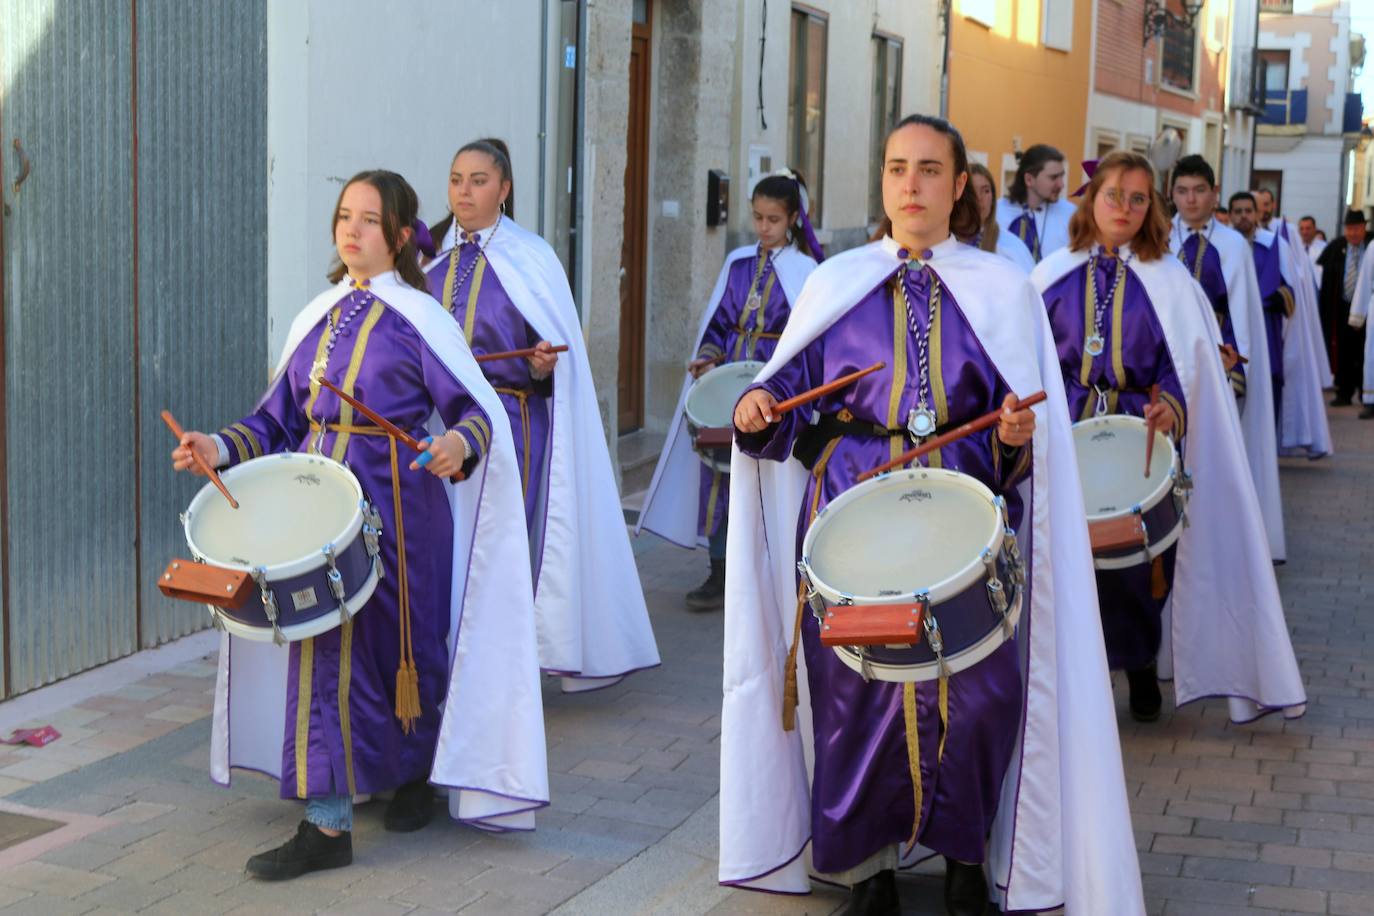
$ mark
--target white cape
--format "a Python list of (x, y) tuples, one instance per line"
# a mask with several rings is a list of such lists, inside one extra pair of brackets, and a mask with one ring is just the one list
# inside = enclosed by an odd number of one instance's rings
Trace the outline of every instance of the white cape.
[[(1302, 250), (1280, 236), (1276, 236), (1279, 242), (1281, 268), (1285, 282), (1294, 292), (1295, 312), (1285, 323), (1283, 353), (1284, 386), (1282, 391), (1278, 443), (1281, 454), (1320, 458), (1333, 452), (1323, 389), (1332, 386), (1333, 380), (1321, 325), (1315, 277), (1310, 260)], [(1299, 238), (1293, 227), (1290, 238)]]
[[(577, 692), (610, 686), (632, 672), (657, 666), (660, 662), (614, 476), (582, 330), (564, 270), (546, 240), (503, 217), (484, 252), (511, 301), (542, 339), (571, 348), (555, 363), (549, 455), (542, 477), (531, 469), (531, 486), (537, 478), (547, 482), (538, 506), (545, 526), (531, 538), (536, 554), (535, 611), (538, 628), (540, 667), (561, 677), (564, 691)], [(434, 263), (444, 265), (455, 238), (451, 228)]]
[[(1188, 429), (1183, 441), (1186, 469), (1192, 473), (1194, 485), (1187, 513), (1189, 523), (1181, 533), (1159, 664), (1163, 677), (1172, 669), (1177, 705), (1208, 697), (1229, 697), (1231, 718), (1240, 723), (1277, 708), (1292, 717), (1304, 712), (1306, 698), (1287, 628), (1254, 483), (1249, 471), (1236, 402), (1221, 366), (1216, 322), (1203, 320), (1212, 310), (1200, 286), (1174, 257), (1144, 263), (1132, 258), (1127, 268), (1140, 280), (1162, 327), (1170, 356), (1184, 393)], [(1065, 250), (1042, 262), (1031, 279), (1042, 291), (1087, 261), (1088, 253)]]
[[(668, 428), (668, 434), (642, 505), (635, 531), (636, 536), (646, 529), (682, 547), (705, 546), (706, 539), (698, 536), (699, 482), (701, 462), (693, 449), (685, 418), (685, 403), (694, 379), (685, 372), (677, 406)], [(773, 264), (789, 306), (795, 305), (807, 278), (817, 265), (811, 257), (789, 244), (774, 255)], [(707, 306), (700, 320), (691, 355), (695, 355), (724, 294), (731, 266), (737, 261), (756, 254), (757, 245), (739, 247), (727, 256)]]
[[(1204, 233), (1209, 233), (1208, 244), (1217, 249), (1227, 290), (1228, 303), (1239, 352), (1250, 361), (1245, 365), (1246, 393), (1240, 408), (1246, 456), (1258, 496), (1272, 559), (1277, 562), (1286, 561), (1286, 539), (1278, 467), (1278, 451), (1268, 344), (1253, 254), (1244, 235), (1213, 220)], [(1189, 232), (1176, 215), (1170, 236), (1171, 250), (1177, 256)], [(1208, 305), (1204, 313), (1215, 323), (1215, 311)]]
[[(995, 900), (1007, 911), (1051, 909), (1066, 904), (1070, 914), (1143, 914), (1138, 858), (1131, 832), (1113, 702), (1101, 634), (1086, 524), (1058, 361), (1043, 304), (1023, 273), (997, 256), (948, 241), (937, 247), (929, 263), (945, 284), (1006, 382), (1023, 396), (1043, 388), (1050, 397), (1036, 409), (1032, 476), (1020, 489), (1027, 505), (1020, 536), (1028, 557), (1029, 605), (1017, 631), (1027, 692), (1022, 719), (989, 844), (989, 869)], [(726, 589), (724, 699), (722, 716), (719, 879), (724, 883), (795, 894), (810, 889), (804, 852), (811, 833), (809, 789), (812, 735), (804, 653), (798, 653), (800, 698), (796, 731), (783, 732), (780, 716), (784, 664), (796, 609), (795, 532), (807, 472), (794, 457), (783, 463), (754, 460), (734, 450)], [(812, 274), (764, 376), (776, 371), (895, 271), (897, 245), (888, 239), (830, 258)]]
[[(1043, 233), (1041, 240), (1041, 258), (1045, 258), (1056, 251), (1067, 246), (1069, 242), (1069, 221), (1078, 208), (1075, 204), (1065, 199), (1061, 199), (1045, 206), (1044, 210), (1035, 212), (1037, 228)], [(999, 225), (1003, 232), (1020, 241), (1019, 237), (1010, 232), (1011, 223), (1023, 213), (1022, 206), (1005, 197), (999, 197), (996, 204), (995, 214)], [(1023, 243), (1029, 252), (1029, 245)]]
[[(494, 422), (505, 414), (503, 406), (475, 363), (456, 323), (431, 297), (407, 285), (392, 273), (372, 278), (371, 291), (415, 329), (436, 356), (486, 413), (493, 431), (491, 446), (465, 482), (445, 485), (453, 517), (454, 543), (448, 648), (450, 676), (430, 782), (447, 788), (451, 816), (489, 830), (532, 829), (535, 809), (549, 803), (547, 760), (528, 565), (510, 560), (528, 555), (520, 481), (509, 424)], [(211, 778), (227, 785), (232, 767), (252, 769), (280, 778), (290, 648), (223, 635), (221, 643), (211, 746)], [(304, 337), (350, 289), (346, 280), (317, 296), (293, 321), (272, 384), (282, 384), (286, 364)], [(436, 413), (430, 420), (432, 433), (444, 428)]]
[(1369, 330), (1367, 325), (1371, 304), (1371, 298), (1374, 298), (1374, 243), (1366, 246), (1359, 268), (1355, 296), (1352, 301), (1348, 322), (1350, 326), (1357, 328), (1365, 328), (1362, 388), (1362, 402), (1367, 405), (1374, 404), (1374, 331)]

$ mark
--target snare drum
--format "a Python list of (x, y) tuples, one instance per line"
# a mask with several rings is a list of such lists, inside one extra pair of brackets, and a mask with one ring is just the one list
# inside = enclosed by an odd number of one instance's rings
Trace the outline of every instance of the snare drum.
[(725, 363), (716, 366), (696, 379), (688, 393), (683, 409), (694, 448), (701, 460), (716, 471), (729, 474), (730, 468), (729, 448), (733, 437), (733, 414), (737, 402), (762, 369), (765, 363), (751, 360)]
[(1116, 413), (1074, 423), (1072, 431), (1096, 569), (1121, 569), (1149, 562), (1177, 541), (1185, 524), (1186, 503), (1192, 484), (1190, 475), (1184, 472), (1172, 441), (1157, 429), (1148, 476), (1144, 472), (1147, 424), (1143, 418)]
[(249, 601), (238, 609), (210, 606), (216, 625), (239, 637), (259, 641), (292, 642), (319, 635), (352, 618), (371, 597), (383, 572), (379, 553), (380, 517), (365, 497), (356, 476), (342, 464), (319, 455), (294, 452), (268, 455), (242, 463), (221, 473), (222, 480), (241, 504), (235, 511), (210, 483), (199, 491), (182, 517), (187, 542), (196, 561), (249, 574), (257, 587), (259, 601)]
[(821, 639), (849, 667), (869, 679), (902, 682), (931, 680), (967, 669), (988, 656), (1012, 636), (1021, 612), (1024, 575), (1014, 531), (1008, 525), (1005, 502), (974, 477), (949, 469), (911, 468), (885, 474), (854, 486), (829, 503), (817, 516), (804, 537), (800, 569), (810, 608), (819, 621)]

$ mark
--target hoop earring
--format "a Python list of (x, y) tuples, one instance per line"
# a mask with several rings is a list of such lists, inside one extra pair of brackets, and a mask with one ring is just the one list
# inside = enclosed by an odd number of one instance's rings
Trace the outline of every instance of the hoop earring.
[(500, 202), (499, 207), (500, 214), (503, 216), (505, 215), (505, 204), (504, 200)]

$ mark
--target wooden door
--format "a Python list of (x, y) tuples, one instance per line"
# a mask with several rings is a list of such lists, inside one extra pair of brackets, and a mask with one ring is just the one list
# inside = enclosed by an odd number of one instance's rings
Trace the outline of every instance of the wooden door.
[(640, 428), (644, 421), (646, 258), (648, 194), (647, 184), (651, 30), (648, 3), (636, 4), (636, 20), (633, 24), (629, 81), (629, 105), (627, 129), (627, 160), (625, 172), (624, 231), (621, 260), (619, 373), (618, 378), (619, 432), (623, 434)]

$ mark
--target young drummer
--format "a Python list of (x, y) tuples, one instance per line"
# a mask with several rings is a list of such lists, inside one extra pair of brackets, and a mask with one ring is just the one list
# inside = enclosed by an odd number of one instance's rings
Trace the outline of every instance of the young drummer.
[[(504, 403), (521, 461), (542, 669), (561, 678), (564, 691), (574, 692), (610, 686), (631, 672), (659, 665), (659, 658), (622, 513), (580, 323), (564, 270), (550, 246), (540, 237), (518, 225), (512, 215), (513, 176), (507, 147), (500, 140), (486, 139), (466, 144), (451, 161), (449, 188), (450, 217), (433, 227), (440, 251), (428, 269), (429, 287), (446, 307), (476, 354), (490, 354), (537, 346), (534, 356), (483, 362), (482, 368)], [(570, 348), (563, 358), (551, 352), (552, 340)]]
[(1065, 155), (1054, 147), (1044, 144), (1035, 144), (1021, 154), (1015, 176), (1004, 197), (997, 201), (997, 219), (1000, 227), (1023, 242), (1036, 263), (1068, 243), (1068, 221), (1074, 211), (1074, 206), (1062, 198), (1066, 178)]
[[(1009, 262), (956, 241), (976, 232), (979, 222), (962, 137), (941, 119), (913, 115), (899, 123), (884, 144), (883, 197), (888, 220), (881, 240), (830, 259), (811, 276), (773, 357), (736, 408), (725, 639), (725, 698), (722, 715), (720, 880), (727, 884), (793, 894), (809, 890), (808, 868), (828, 881), (853, 886), (851, 913), (899, 913), (894, 868), (923, 856), (940, 853), (946, 858), (945, 908), (952, 915), (981, 914), (990, 898), (1007, 911), (1142, 914), (1144, 910), (1101, 640), (1094, 618), (1089, 547), (1063, 395), (1044, 311), (1026, 276)], [(799, 598), (796, 562), (810, 521), (864, 473), (935, 434), (1001, 408), (996, 427), (940, 449), (922, 462), (969, 474), (1005, 499), (1025, 550), (1030, 593), (1016, 637), (973, 666), (936, 681), (904, 684), (863, 678), (819, 642), (818, 623)], [(780, 419), (773, 413), (777, 402), (881, 359), (887, 367)], [(1049, 400), (1031, 410), (1011, 410), (1018, 397), (1045, 389)]]
[(996, 218), (997, 192), (995, 180), (990, 170), (980, 163), (971, 163), (969, 168), (971, 185), (978, 203), (981, 222), (980, 230), (975, 236), (963, 240), (982, 250), (998, 254), (1020, 267), (1028, 274), (1035, 267), (1035, 261), (1027, 247), (1017, 236), (1001, 230)]
[[(424, 289), (412, 236), (418, 202), (411, 187), (396, 173), (371, 170), (352, 177), (341, 193), (331, 222), (339, 260), (329, 277), (335, 285), (311, 302), (294, 320), (273, 382), (253, 413), (212, 436), (188, 431), (172, 455), (177, 470), (191, 469), (193, 450), (212, 466), (231, 466), (257, 456), (291, 450), (315, 452), (348, 464), (382, 518), (382, 577), (373, 596), (352, 620), (325, 634), (284, 647), (223, 637), (212, 746), (212, 776), (227, 784), (231, 767), (253, 768), (281, 778), (281, 797), (305, 800), (306, 816), (292, 840), (247, 862), (250, 875), (276, 880), (351, 862), (352, 795), (396, 790), (385, 816), (387, 830), (417, 830), (431, 819), (432, 784), (450, 787), (449, 808), (455, 817), (494, 829), (533, 826), (533, 811), (549, 799), (529, 569), (509, 559), (526, 555), (518, 477), (509, 431), (500, 423), (501, 407), (453, 324)], [(428, 464), (319, 384), (327, 379), (417, 437), (433, 436)]]
[(753, 224), (759, 242), (733, 250), (726, 259), (701, 322), (674, 419), (642, 507), (636, 533), (646, 529), (682, 546), (691, 547), (704, 540), (708, 547), (711, 573), (703, 584), (686, 595), (686, 606), (695, 612), (721, 609), (724, 596), (729, 475), (702, 463), (693, 452), (683, 409), (694, 379), (720, 364), (745, 360), (764, 362), (771, 356), (803, 284), (823, 254), (811, 228), (804, 201), (804, 180), (793, 171), (783, 170), (759, 180), (751, 197)]
[(1281, 563), (1287, 555), (1278, 470), (1278, 455), (1273, 415), (1273, 400), (1262, 308), (1254, 262), (1244, 237), (1229, 227), (1218, 224), (1212, 215), (1217, 192), (1213, 169), (1201, 156), (1189, 155), (1180, 160), (1174, 168), (1172, 196), (1177, 211), (1170, 228), (1170, 248), (1203, 289), (1219, 327), (1221, 339), (1250, 361), (1246, 364), (1224, 356), (1223, 367), (1238, 399), (1247, 458), (1256, 488), (1273, 559)]
[[(1097, 570), (1097, 589), (1109, 663), (1128, 672), (1131, 714), (1138, 720), (1151, 721), (1161, 714), (1156, 658), (1166, 678), (1172, 670), (1177, 705), (1212, 696), (1229, 697), (1232, 719), (1242, 722), (1273, 710), (1299, 715), (1306, 701), (1284, 617), (1234, 398), (1221, 363), (1220, 340), (1210, 304), (1187, 268), (1168, 252), (1169, 224), (1149, 160), (1138, 154), (1118, 150), (1102, 160), (1072, 221), (1070, 247), (1043, 261), (1031, 277), (1042, 293), (1054, 333), (1071, 417), (1081, 420), (1108, 413), (1144, 415), (1177, 440), (1192, 484), (1185, 525), (1177, 542), (1152, 562), (1119, 570)], [(1171, 610), (1171, 627), (1164, 628), (1161, 615), (1167, 603)], [(1159, 385), (1160, 402), (1150, 407), (1150, 389)]]

